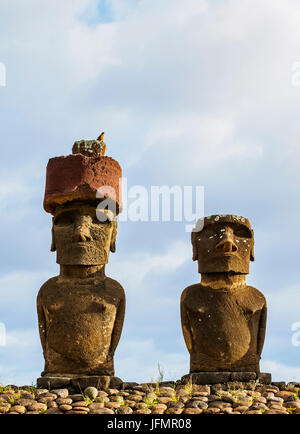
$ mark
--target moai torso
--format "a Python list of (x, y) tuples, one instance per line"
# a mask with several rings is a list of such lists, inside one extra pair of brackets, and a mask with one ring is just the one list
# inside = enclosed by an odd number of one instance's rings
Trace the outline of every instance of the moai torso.
[(45, 360), (45, 373), (104, 375), (114, 375), (113, 356), (121, 334), (125, 310), (125, 295), (122, 286), (116, 281), (107, 277), (101, 280), (96, 278), (78, 279), (69, 279), (58, 276), (47, 281), (42, 287), (38, 295), (38, 311), (40, 332)]
[(190, 372), (209, 371), (239, 371), (258, 372), (260, 356), (264, 340), (266, 312), (266, 304), (264, 296), (257, 289), (248, 286), (240, 287), (238, 291), (218, 290), (199, 284), (185, 288), (181, 298), (181, 304), (183, 331), (190, 355)]
[[(207, 371), (212, 372), (224, 371), (228, 372), (239, 371), (259, 373), (259, 363), (264, 341), (266, 324), (266, 301), (262, 293), (253, 287), (246, 285), (245, 275), (248, 271), (249, 260), (253, 259), (253, 234), (247, 220), (234, 216), (213, 216), (205, 220), (205, 225), (202, 231), (192, 233), (194, 260), (198, 260), (199, 270), (202, 275), (202, 282), (188, 287), (183, 292), (181, 298), (181, 317), (183, 334), (190, 356), (190, 373)], [(215, 223), (214, 217), (219, 217)]]

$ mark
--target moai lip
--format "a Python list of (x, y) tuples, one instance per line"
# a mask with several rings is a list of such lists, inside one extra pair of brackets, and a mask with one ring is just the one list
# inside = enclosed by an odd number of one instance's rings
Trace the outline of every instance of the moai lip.
[[(56, 251), (57, 262), (60, 266), (60, 274), (50, 279), (41, 287), (37, 299), (37, 305), (40, 337), (46, 366), (38, 383), (43, 384), (48, 381), (52, 384), (61, 383), (80, 384), (112, 382), (106, 378), (114, 378), (114, 354), (121, 335), (125, 312), (125, 294), (121, 284), (105, 275), (105, 267), (109, 259), (109, 253), (116, 251), (117, 222), (116, 217), (121, 208), (120, 187), (121, 169), (117, 161), (105, 156), (89, 157), (80, 153), (63, 157), (57, 157), (50, 160), (47, 167), (47, 178), (45, 191), (44, 208), (53, 215), (52, 224), (52, 240), (51, 251)], [(99, 202), (109, 199), (117, 205), (111, 209), (97, 209)], [(97, 199), (96, 192), (102, 186), (112, 187), (102, 199)]]
[[(183, 334), (190, 356), (190, 373), (197, 377), (199, 382), (219, 380), (220, 375), (226, 382), (233, 378), (256, 378), (260, 373), (259, 363), (265, 338), (267, 307), (265, 298), (262, 293), (255, 288), (246, 284), (246, 275), (249, 271), (249, 262), (254, 260), (254, 234), (248, 219), (240, 216), (228, 215), (214, 215), (200, 220), (191, 235), (193, 250), (193, 260), (198, 262), (198, 270), (201, 275), (201, 282), (187, 287), (183, 292), (181, 298), (181, 318)], [(186, 375), (182, 379), (187, 380)]]

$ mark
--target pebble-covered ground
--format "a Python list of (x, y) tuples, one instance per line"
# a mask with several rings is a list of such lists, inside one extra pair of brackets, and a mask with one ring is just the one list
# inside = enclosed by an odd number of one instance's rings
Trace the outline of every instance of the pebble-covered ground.
[(300, 414), (300, 383), (272, 383), (272, 385), (265, 385), (253, 383), (230, 383), (210, 386), (206, 385), (179, 385), (171, 382), (167, 385), (161, 384), (141, 385), (125, 383), (120, 390), (116, 389), (98, 390), (92, 386), (79, 393), (66, 389), (56, 389), (52, 390), (40, 389), (30, 386), (19, 387), (13, 386), (0, 387), (0, 413), (5, 414), (123, 414), (169, 414), (173, 415), (188, 414)]

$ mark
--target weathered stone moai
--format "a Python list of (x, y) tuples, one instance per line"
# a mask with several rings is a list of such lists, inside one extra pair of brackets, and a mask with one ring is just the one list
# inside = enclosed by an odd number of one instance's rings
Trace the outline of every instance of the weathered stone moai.
[(114, 354), (120, 338), (125, 314), (125, 295), (122, 286), (116, 281), (105, 275), (105, 265), (108, 261), (110, 251), (114, 253), (116, 246), (117, 222), (116, 217), (121, 209), (121, 168), (116, 160), (103, 155), (105, 150), (102, 133), (101, 140), (75, 142), (72, 155), (53, 158), (48, 161), (44, 202), (44, 209), (53, 215), (51, 251), (56, 251), (57, 262), (60, 266), (60, 274), (46, 282), (38, 292), (37, 305), (40, 337), (45, 361), (45, 365), (42, 377), (38, 379), (38, 385), (46, 387), (77, 386), (115, 387), (122, 381), (114, 376)]
[(260, 374), (259, 363), (265, 337), (267, 307), (264, 295), (254, 287), (246, 285), (246, 276), (249, 272), (249, 262), (254, 260), (254, 236), (249, 220), (243, 217), (231, 215), (215, 215), (199, 220), (191, 236), (193, 251), (193, 260), (198, 262), (198, 271), (201, 275), (201, 283), (189, 286), (183, 292), (181, 298), (181, 318), (183, 334), (190, 356), (190, 373), (182, 378), (183, 382), (191, 380), (201, 384), (235, 381), (245, 381), (258, 379), (263, 382), (271, 381), (270, 374)]

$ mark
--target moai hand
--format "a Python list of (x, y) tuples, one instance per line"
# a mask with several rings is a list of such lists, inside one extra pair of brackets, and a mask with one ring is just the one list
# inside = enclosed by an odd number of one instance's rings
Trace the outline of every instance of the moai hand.
[(114, 354), (121, 335), (125, 311), (125, 295), (122, 286), (116, 281), (105, 276), (105, 266), (108, 262), (110, 251), (115, 252), (117, 228), (116, 215), (120, 209), (119, 190), (111, 200), (116, 202), (114, 209), (106, 209), (96, 199), (97, 187), (112, 185), (115, 190), (121, 177), (121, 170), (117, 162), (108, 157), (88, 157), (80, 154), (50, 159), (47, 169), (47, 180), (44, 207), (53, 214), (52, 237), (51, 250), (57, 252), (57, 262), (60, 266), (60, 275), (49, 280), (41, 287), (37, 299), (37, 305), (40, 335), (45, 361), (45, 368), (39, 381), (40, 385), (46, 385), (47, 381), (57, 384), (57, 377), (73, 384), (94, 385), (103, 385), (103, 377), (114, 377)]
[(203, 229), (198, 232), (192, 232), (193, 260), (198, 262), (198, 270), (201, 275), (201, 283), (187, 287), (183, 292), (181, 298), (181, 318), (183, 334), (190, 356), (190, 373), (209, 372), (227, 372), (230, 380), (230, 373), (244, 372), (260, 374), (259, 365), (265, 336), (267, 307), (265, 298), (261, 292), (246, 284), (246, 276), (249, 272), (249, 262), (254, 260), (254, 237), (249, 221), (243, 217), (231, 215), (213, 215), (204, 219)]

